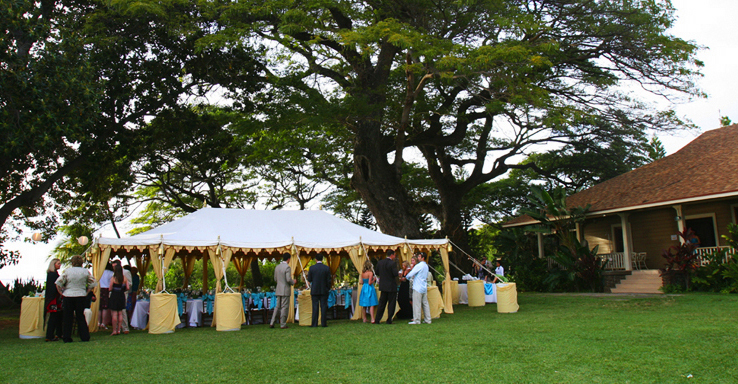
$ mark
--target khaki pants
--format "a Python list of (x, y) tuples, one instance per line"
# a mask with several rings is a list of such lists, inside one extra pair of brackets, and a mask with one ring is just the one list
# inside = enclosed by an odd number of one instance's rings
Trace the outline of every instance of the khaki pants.
[(412, 299), (413, 297), (413, 321), (417, 323), (421, 323), (421, 307), (424, 321), (425, 322), (430, 324), (431, 322), (430, 308), (427, 296), (427, 292), (421, 293), (413, 290)]
[(289, 302), (290, 296), (276, 296), (277, 300), (273, 314), (270, 324), (273, 325), (278, 317), (280, 320), (280, 326), (282, 327), (286, 326), (286, 323), (289, 310)]

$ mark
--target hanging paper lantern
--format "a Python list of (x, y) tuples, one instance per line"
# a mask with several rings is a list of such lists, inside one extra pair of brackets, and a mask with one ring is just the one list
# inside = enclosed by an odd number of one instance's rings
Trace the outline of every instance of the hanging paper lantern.
[(42, 234), (38, 232), (34, 233), (33, 232), (31, 239), (32, 237), (32, 240), (37, 242), (41, 240), (42, 238)]
[(88, 237), (84, 236), (80, 236), (77, 240), (79, 244), (83, 246), (87, 244), (88, 244), (89, 240)]

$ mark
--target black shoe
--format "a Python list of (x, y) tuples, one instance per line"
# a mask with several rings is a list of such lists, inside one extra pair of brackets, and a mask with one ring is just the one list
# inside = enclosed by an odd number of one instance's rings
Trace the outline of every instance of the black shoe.
[(322, 325), (322, 327), (329, 327), (326, 325)]
[(270, 324), (269, 327), (270, 328), (274, 328), (274, 324)]
[(394, 324), (392, 322), (388, 321), (387, 320), (386, 324)]
[(309, 327), (317, 327), (317, 325), (312, 325)]

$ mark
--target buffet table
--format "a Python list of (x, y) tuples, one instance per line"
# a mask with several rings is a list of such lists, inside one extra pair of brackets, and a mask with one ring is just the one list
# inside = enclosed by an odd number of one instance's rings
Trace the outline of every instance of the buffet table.
[(45, 301), (44, 297), (23, 297), (22, 300), (19, 325), (19, 338), (24, 339), (32, 339), (45, 337), (44, 316), (44, 307)]
[(150, 306), (150, 302), (146, 300), (138, 300), (135, 307), (131, 318), (130, 325), (132, 328), (141, 330), (146, 328), (148, 324), (148, 317)]

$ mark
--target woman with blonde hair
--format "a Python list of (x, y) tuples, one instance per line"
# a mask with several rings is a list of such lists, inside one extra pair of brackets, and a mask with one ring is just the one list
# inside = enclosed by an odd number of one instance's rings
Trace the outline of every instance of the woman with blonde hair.
[(364, 308), (361, 312), (363, 322), (367, 323), (366, 316), (366, 308), (370, 309), (371, 323), (375, 322), (374, 314), (375, 308), (378, 304), (377, 294), (373, 284), (376, 280), (373, 271), (373, 266), (370, 260), (366, 260), (364, 264), (361, 276), (363, 285), (359, 297), (359, 304)]
[(62, 297), (55, 285), (56, 281), (59, 277), (58, 271), (62, 265), (58, 258), (54, 258), (50, 260), (47, 270), (47, 275), (45, 297), (45, 310), (48, 315), (46, 322), (46, 342), (57, 341), (62, 338)]

